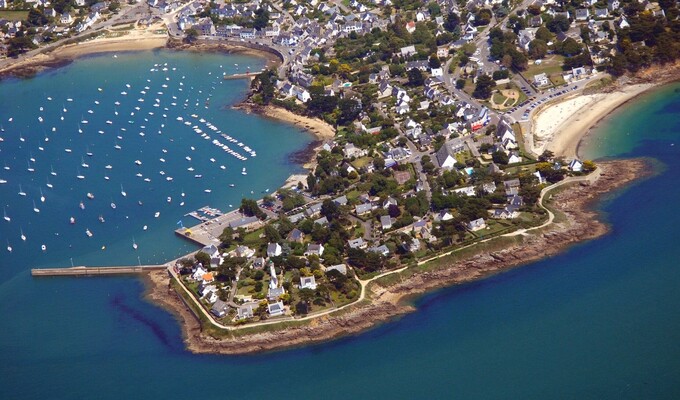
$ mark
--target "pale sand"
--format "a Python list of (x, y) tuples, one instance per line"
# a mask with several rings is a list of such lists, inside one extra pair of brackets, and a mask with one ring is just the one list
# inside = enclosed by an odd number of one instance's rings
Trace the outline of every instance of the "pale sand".
[(534, 147), (533, 151), (537, 154), (541, 154), (546, 149), (551, 151), (557, 156), (561, 156), (569, 159), (578, 157), (577, 153), (579, 144), (588, 131), (604, 117), (626, 102), (655, 86), (651, 83), (626, 86), (610, 93), (601, 93), (590, 95), (579, 95), (548, 106), (542, 110), (535, 116), (533, 121)]
[(329, 140), (334, 138), (336, 132), (334, 127), (321, 119), (302, 116), (296, 114), (283, 108), (270, 105), (263, 107), (262, 115), (275, 119), (291, 123), (297, 126), (305, 129), (321, 140)]

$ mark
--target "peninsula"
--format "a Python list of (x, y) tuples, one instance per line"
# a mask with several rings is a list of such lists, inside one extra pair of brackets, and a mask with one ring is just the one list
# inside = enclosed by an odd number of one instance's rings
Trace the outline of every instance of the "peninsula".
[(592, 201), (646, 174), (652, 169), (642, 160), (595, 162), (578, 158), (578, 145), (591, 127), (617, 107), (654, 86), (677, 79), (677, 5), (664, 2), (641, 5), (611, 1), (601, 8), (584, 2), (579, 9), (569, 5), (520, 2), (381, 1), (319, 2), (169, 2), (152, 0), (147, 3), (38, 4), (27, 11), (12, 7), (0, 24), (9, 30), (2, 49), (9, 58), (0, 61), (0, 74), (15, 74), (89, 52), (168, 47), (186, 49), (245, 49), (274, 57), (266, 70), (225, 78), (249, 78), (252, 92), (237, 108), (294, 123), (318, 136), (306, 176), (291, 177), (281, 189), (260, 199), (243, 199), (238, 210), (175, 233), (202, 245), (201, 250), (167, 264), (166, 270), (148, 272), (149, 298), (175, 312), (183, 323), (188, 348), (194, 352), (241, 353), (272, 350), (330, 339), (364, 330), (412, 309), (400, 300), (436, 287), (466, 282), (558, 252), (573, 243), (603, 235), (607, 228), (588, 207)]

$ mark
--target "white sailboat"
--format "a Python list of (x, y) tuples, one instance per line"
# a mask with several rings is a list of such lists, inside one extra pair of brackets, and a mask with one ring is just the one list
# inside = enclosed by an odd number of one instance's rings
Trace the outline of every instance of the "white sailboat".
[(6, 210), (3, 206), (3, 217), (5, 221), (10, 222), (11, 220), (11, 218), (7, 215)]
[(21, 196), (26, 196), (26, 194), (22, 189), (21, 185), (19, 185), (19, 190), (18, 194)]
[(91, 231), (88, 229), (90, 228), (86, 229), (86, 232), (85, 232), (88, 237), (92, 237), (93, 235)]
[(81, 180), (85, 179), (85, 176), (81, 174), (81, 173), (78, 168), (77, 170), (77, 174), (76, 177)]
[(110, 205), (112, 209), (116, 209), (116, 204), (113, 202), (112, 201)]
[(123, 186), (121, 183), (121, 195), (124, 197), (128, 196), (126, 195), (128, 194), (124, 191)]
[(39, 207), (38, 209), (35, 203), (35, 201), (33, 201), (33, 210), (35, 213), (39, 213), (40, 211)]
[(49, 181), (49, 178), (47, 178), (47, 181), (46, 186), (51, 189), (53, 188), (53, 183), (52, 185)]
[(89, 168), (89, 164), (85, 163), (83, 158), (81, 156), (81, 166), (84, 168)]
[(52, 166), (51, 165), (51, 170), (50, 174), (53, 176), (57, 176), (57, 173), (54, 171)]
[(22, 228), (20, 228), (20, 232), (21, 234), (20, 236), (22, 241), (26, 241), (27, 238), (26, 237), (24, 233), (23, 232)]
[(43, 193), (41, 188), (39, 189), (40, 191), (40, 200), (43, 204), (45, 201), (45, 197)]
[(138, 246), (135, 241), (134, 236), (133, 238), (133, 244), (132, 246), (134, 250), (137, 250)]

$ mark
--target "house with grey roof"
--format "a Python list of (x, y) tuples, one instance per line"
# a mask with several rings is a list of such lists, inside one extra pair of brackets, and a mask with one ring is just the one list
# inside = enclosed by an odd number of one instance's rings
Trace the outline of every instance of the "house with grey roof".
[(380, 221), (382, 230), (387, 230), (392, 228), (392, 219), (389, 215), (385, 215), (380, 217)]
[(478, 218), (478, 219), (470, 221), (470, 222), (466, 224), (467, 228), (472, 231), (475, 231), (486, 228), (486, 224), (483, 218)]
[(276, 301), (278, 302), (268, 304), (268, 311), (269, 315), (273, 317), (276, 316), (280, 316), (284, 314), (285, 310), (283, 302), (279, 301)]
[(211, 308), (210, 312), (215, 316), (219, 318), (220, 318), (224, 317), (227, 313), (229, 308), (227, 303), (220, 299), (218, 299), (213, 305)]
[(320, 256), (322, 255), (324, 250), (324, 246), (321, 244), (309, 243), (306, 251), (304, 254), (305, 256), (314, 255)]
[(282, 250), (281, 246), (277, 243), (268, 243), (267, 250), (267, 256), (269, 257), (273, 257), (281, 255), (282, 251)]
[(355, 209), (355, 213), (358, 215), (362, 215), (371, 212), (373, 208), (372, 204), (368, 203), (370, 204), (361, 204), (356, 206)]
[(345, 264), (338, 264), (326, 268), (326, 272), (327, 274), (331, 271), (337, 271), (344, 275), (348, 274), (347, 273), (347, 268)]
[(362, 238), (356, 238), (358, 239), (354, 239), (348, 240), (348, 246), (353, 249), (363, 249), (367, 247), (368, 243)]
[(241, 305), (237, 308), (237, 314), (236, 319), (241, 320), (255, 317), (254, 316), (254, 311), (259, 307), (259, 303), (255, 302), (248, 302), (250, 303), (245, 303)]

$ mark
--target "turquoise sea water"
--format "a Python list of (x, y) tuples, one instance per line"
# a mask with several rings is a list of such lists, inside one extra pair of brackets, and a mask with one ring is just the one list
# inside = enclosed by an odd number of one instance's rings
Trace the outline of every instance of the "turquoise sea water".
[[(434, 292), (415, 301), (418, 311), (368, 332), (329, 343), (270, 354), (236, 357), (188, 354), (183, 348), (180, 329), (172, 316), (140, 298), (144, 285), (134, 278), (80, 279), (33, 279), (26, 273), (37, 250), (2, 257), (3, 273), (0, 283), (0, 355), (0, 398), (101, 399), (138, 398), (203, 399), (316, 398), (336, 399), (357, 398), (464, 398), (675, 399), (680, 397), (680, 290), (679, 248), (674, 234), (678, 220), (673, 211), (680, 198), (680, 95), (670, 86), (618, 111), (612, 122), (601, 126), (601, 146), (591, 154), (598, 156), (645, 156), (659, 160), (658, 174), (610, 197), (600, 205), (613, 231), (601, 239), (579, 245), (560, 255), (477, 282)], [(120, 252), (107, 251), (104, 257), (93, 244), (89, 258), (103, 262), (131, 261), (129, 237), (137, 230), (111, 232), (121, 243)], [(158, 243), (158, 250), (147, 258), (162, 257), (160, 248), (175, 243), (161, 225), (171, 228), (176, 221), (163, 221), (176, 205), (172, 205), (159, 219), (149, 218), (161, 239), (140, 243), (140, 250)], [(256, 162), (248, 162), (248, 182), (266, 181), (272, 167), (256, 175), (257, 163), (275, 163), (277, 151), (268, 156), (260, 143)], [(637, 127), (623, 141), (621, 127)], [(151, 63), (170, 54), (144, 55)], [(4, 111), (6, 85), (0, 85)], [(67, 75), (78, 63), (57, 72)], [(280, 169), (288, 168), (282, 155)], [(158, 207), (166, 200), (163, 191)], [(203, 59), (195, 65), (204, 69)], [(308, 139), (300, 136), (298, 146)]]

